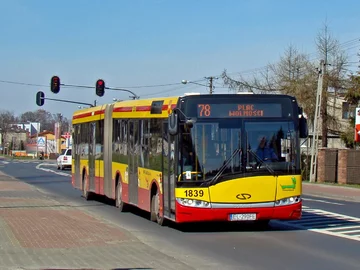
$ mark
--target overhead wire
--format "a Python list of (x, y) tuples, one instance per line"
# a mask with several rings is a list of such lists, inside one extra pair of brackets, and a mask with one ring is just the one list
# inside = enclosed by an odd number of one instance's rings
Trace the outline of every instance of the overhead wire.
[[(176, 85), (181, 87), (172, 88), (153, 93), (142, 95), (143, 96), (151, 96), (168, 92), (173, 92), (180, 89), (188, 88), (192, 88), (193, 84), (190, 82), (199, 82), (207, 80), (206, 78), (199, 79), (190, 81), (189, 80), (190, 84), (185, 85), (184, 86), (182, 82), (172, 83), (163, 84), (143, 85), (128, 86), (116, 87), (119, 88), (137, 89), (144, 88), (150, 88), (161, 87), (174, 86)], [(360, 38), (356, 38), (344, 42), (339, 45), (341, 49), (347, 51), (356, 48), (360, 46)], [(227, 75), (232, 75), (239, 74), (237, 75), (251, 74), (255, 74), (259, 72), (264, 71), (272, 64), (268, 64), (268, 65), (251, 69), (235, 72), (227, 73)], [(14, 84), (18, 85), (31, 86), (44, 87), (48, 87), (49, 85), (40, 84), (15, 81), (7, 80), (0, 80), (0, 83)], [(318, 52), (312, 52), (314, 53), (304, 54), (307, 56), (318, 54)], [(228, 88), (222, 86), (220, 87), (217, 82), (213, 82), (218, 86), (217, 88)], [(319, 59), (319, 56), (310, 60), (313, 61)], [(220, 77), (222, 75), (216, 75), (216, 77)], [(71, 87), (66, 85), (65, 85), (62, 87)]]

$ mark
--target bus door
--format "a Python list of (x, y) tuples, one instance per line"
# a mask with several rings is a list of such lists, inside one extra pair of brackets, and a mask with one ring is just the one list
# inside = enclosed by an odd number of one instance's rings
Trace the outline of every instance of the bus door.
[(74, 174), (74, 181), (75, 179), (74, 186), (76, 188), (80, 188), (81, 186), (80, 164), (81, 137), (80, 134), (80, 125), (74, 125), (73, 134), (73, 148), (74, 160), (73, 164), (74, 168), (72, 169)]
[(175, 183), (176, 179), (175, 172), (175, 165), (177, 161), (177, 155), (174, 154), (177, 153), (177, 149), (175, 149), (175, 136), (171, 136), (168, 132), (168, 123), (164, 123), (163, 126), (163, 175), (162, 179), (163, 201), (164, 216), (172, 218), (171, 213), (175, 211)]
[(89, 156), (88, 160), (89, 160), (88, 166), (89, 174), (89, 180), (90, 190), (95, 192), (96, 191), (95, 174), (95, 139), (96, 123), (90, 123), (89, 132), (89, 150), (88, 154)]
[(139, 132), (138, 127), (138, 120), (130, 120), (128, 123), (128, 131), (129, 129), (128, 136), (129, 136), (128, 141), (128, 174), (129, 202), (133, 204), (138, 205), (138, 153), (139, 149), (138, 148), (139, 144), (138, 135)]

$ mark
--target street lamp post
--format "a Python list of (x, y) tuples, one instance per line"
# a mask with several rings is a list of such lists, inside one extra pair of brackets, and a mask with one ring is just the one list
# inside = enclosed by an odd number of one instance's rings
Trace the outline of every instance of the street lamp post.
[(194, 82), (186, 80), (182, 80), (181, 83), (184, 84), (188, 84), (189, 83), (198, 85), (207, 87), (207, 85), (205, 85)]
[[(212, 94), (213, 94), (213, 88), (214, 90), (213, 81), (214, 77), (210, 77), (205, 79), (209, 79), (210, 80), (209, 87), (209, 93)], [(199, 84), (199, 83), (186, 80), (182, 80), (182, 82), (181, 80), (182, 84), (187, 84), (189, 83), (198, 85), (208, 87), (207, 85)]]

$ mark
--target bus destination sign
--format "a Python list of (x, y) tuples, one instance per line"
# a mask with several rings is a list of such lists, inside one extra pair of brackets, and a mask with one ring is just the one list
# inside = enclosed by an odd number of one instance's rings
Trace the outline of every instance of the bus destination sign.
[(202, 118), (238, 118), (257, 117), (261, 118), (266, 117), (282, 117), (282, 108), (281, 104), (271, 103), (253, 103), (249, 104), (197, 104), (197, 117)]

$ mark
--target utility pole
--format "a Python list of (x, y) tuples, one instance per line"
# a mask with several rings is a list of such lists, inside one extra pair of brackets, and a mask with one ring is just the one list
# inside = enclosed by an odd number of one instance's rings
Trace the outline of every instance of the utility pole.
[(214, 90), (213, 83), (213, 79), (217, 79), (217, 77), (209, 76), (211, 77), (204, 77), (209, 80), (209, 93), (212, 94), (213, 94), (213, 88)]
[(323, 80), (325, 67), (325, 63), (324, 60), (321, 60), (318, 72), (318, 81), (315, 111), (312, 142), (311, 157), (310, 178), (310, 182), (315, 182), (316, 178), (317, 165), (318, 149), (318, 141), (319, 133), (318, 131), (319, 127), (319, 123), (321, 114), (320, 113), (322, 100), (323, 84)]
[(60, 112), (58, 115), (57, 130), (56, 134), (57, 132), (56, 136), (55, 134), (57, 141), (57, 153), (60, 154), (61, 154), (61, 149), (62, 139), (61, 135), (62, 121), (62, 115)]

